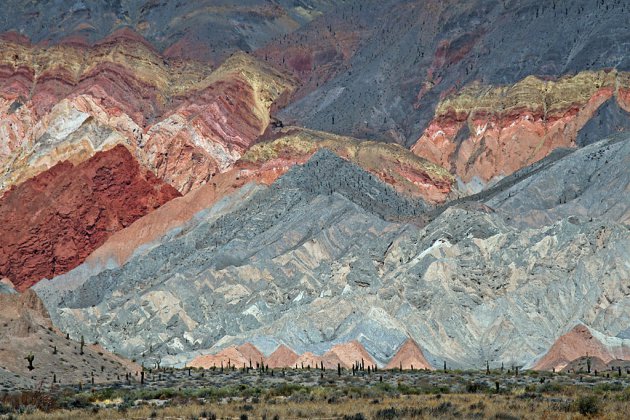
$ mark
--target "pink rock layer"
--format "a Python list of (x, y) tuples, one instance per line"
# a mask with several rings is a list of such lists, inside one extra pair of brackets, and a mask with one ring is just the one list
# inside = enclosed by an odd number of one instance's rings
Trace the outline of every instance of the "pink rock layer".
[[(211, 354), (198, 356), (191, 361), (188, 366), (199, 368), (227, 367), (228, 365), (240, 368), (249, 366), (250, 359), (254, 368), (257, 363), (273, 368), (321, 369), (322, 365), (326, 369), (336, 369), (340, 366), (345, 369), (350, 369), (354, 366), (361, 366), (366, 370), (378, 364), (358, 341), (354, 340), (348, 343), (338, 344), (322, 355), (318, 355), (311, 352), (306, 352), (299, 355), (284, 344), (280, 345), (269, 357), (264, 357), (256, 347), (249, 343), (244, 344), (238, 347), (232, 346), (224, 349), (215, 354)], [(402, 346), (385, 369), (398, 369), (402, 362), (404, 370), (411, 369), (412, 364), (414, 369), (432, 369), (431, 365), (425, 359), (421, 349), (413, 340), (409, 339)]]
[(537, 362), (533, 368), (535, 370), (553, 370), (560, 371), (576, 360), (587, 357), (600, 360), (603, 364), (607, 364), (614, 360), (630, 360), (630, 346), (625, 345), (609, 347), (593, 336), (589, 328), (583, 325), (576, 325), (572, 330), (558, 338), (552, 346), (542, 358)]
[(433, 370), (433, 368), (426, 359), (421, 349), (415, 341), (410, 338), (403, 343), (394, 356), (387, 365), (385, 369), (400, 369), (401, 367), (405, 370), (412, 369), (424, 369)]
[[(536, 99), (505, 111), (501, 109), (505, 104), (491, 104), (482, 96), (470, 99), (458, 109), (451, 108), (448, 98), (438, 109), (435, 116), (416, 143), (411, 148), (412, 152), (448, 169), (466, 184), (476, 179), (485, 182), (508, 175), (543, 158), (556, 148), (575, 147), (579, 130), (592, 118), (603, 103), (612, 98), (625, 110), (629, 110), (628, 75), (624, 73), (607, 75), (603, 72), (604, 76), (595, 77), (589, 81), (588, 76), (574, 78), (579, 79), (572, 88), (570, 82), (566, 82), (567, 92), (564, 96), (550, 99)], [(532, 96), (536, 89), (524, 90), (524, 95)], [(515, 102), (519, 100), (519, 95), (513, 94)], [(463, 130), (467, 130), (465, 135), (458, 134)], [(601, 80), (607, 81), (600, 87)], [(548, 100), (552, 104), (542, 104)]]

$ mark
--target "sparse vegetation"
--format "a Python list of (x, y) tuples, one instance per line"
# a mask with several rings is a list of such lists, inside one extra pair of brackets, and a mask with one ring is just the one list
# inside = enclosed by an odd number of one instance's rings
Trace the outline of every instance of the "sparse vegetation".
[(531, 418), (577, 418), (584, 416), (599, 418), (622, 418), (630, 397), (630, 377), (582, 376), (576, 374), (540, 372), (534, 375), (526, 371), (517, 377), (508, 371), (459, 371), (389, 370), (371, 376), (359, 363), (354, 372), (316, 369), (284, 369), (281, 374), (273, 375), (273, 369), (258, 370), (236, 369), (213, 370), (164, 368), (139, 373), (144, 377), (144, 384), (123, 378), (122, 383), (108, 386), (88, 383), (77, 386), (52, 386), (49, 391), (25, 391), (0, 394), (0, 406), (3, 413), (36, 419), (87, 418), (93, 419), (125, 417), (142, 418), (242, 418), (328, 418), (361, 419), (428, 418), (488, 418), (505, 420)]

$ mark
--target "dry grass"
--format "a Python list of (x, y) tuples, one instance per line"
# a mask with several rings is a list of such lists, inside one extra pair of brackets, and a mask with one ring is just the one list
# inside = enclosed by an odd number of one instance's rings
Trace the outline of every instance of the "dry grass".
[[(114, 419), (118, 418), (131, 419), (161, 418), (194, 419), (212, 418), (225, 419), (233, 418), (266, 419), (296, 419), (300, 418), (317, 419), (340, 419), (459, 418), (522, 419), (538, 418), (551, 419), (577, 419), (586, 417), (579, 413), (575, 395), (554, 395), (552, 399), (541, 395), (487, 394), (449, 394), (445, 395), (415, 395), (369, 399), (364, 398), (329, 401), (312, 396), (313, 400), (291, 402), (291, 398), (270, 398), (264, 401), (249, 400), (181, 404), (173, 400), (163, 407), (148, 405), (123, 409), (106, 409), (60, 410), (49, 413), (37, 412), (24, 416), (25, 419)], [(592, 418), (615, 419), (627, 418), (628, 402), (620, 399), (618, 394), (597, 395), (598, 413)]]

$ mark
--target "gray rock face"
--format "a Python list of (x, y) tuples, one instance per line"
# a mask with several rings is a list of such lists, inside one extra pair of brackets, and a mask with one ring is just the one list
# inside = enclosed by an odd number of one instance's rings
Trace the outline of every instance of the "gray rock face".
[(598, 141), (604, 138), (615, 135), (620, 132), (626, 132), (630, 131), (630, 114), (623, 110), (615, 100), (608, 100), (598, 109), (594, 117), (587, 122), (579, 132), (576, 140), (576, 144), (581, 147)]
[(539, 226), (563, 219), (578, 220), (601, 218), (626, 224), (630, 223), (630, 166), (630, 145), (627, 134), (622, 134), (577, 150), (566, 158), (556, 161), (544, 170), (533, 175), (488, 200), (486, 204), (496, 209), (516, 223), (522, 226)]
[[(345, 17), (333, 30), (343, 31), (349, 22), (360, 22), (362, 31), (371, 35), (361, 43), (345, 70), (281, 112), (281, 120), (325, 131), (370, 138), (386, 137), (408, 146), (416, 142), (432, 117), (440, 96), (453, 87), (465, 85), (475, 80), (490, 84), (511, 84), (530, 75), (552, 77), (608, 67), (623, 70), (630, 69), (630, 57), (624, 52), (630, 40), (627, 19), (630, 10), (627, 2), (601, 2), (582, 0), (561, 3), (544, 0), (522, 0), (504, 1), (482, 0), (460, 1), (362, 1), (360, 7), (354, 2), (345, 2), (335, 13)], [(420, 91), (425, 83), (432, 88), (421, 96)], [(299, 29), (309, 37), (310, 26)]]
[(58, 42), (69, 36), (82, 36), (93, 42), (107, 36), (117, 29), (129, 27), (137, 31), (159, 49), (163, 50), (178, 42), (182, 42), (182, 54), (198, 58), (221, 60), (236, 50), (250, 51), (264, 44), (276, 36), (282, 36), (334, 7), (334, 2), (327, 0), (278, 1), (271, 5), (265, 0), (213, 0), (153, 2), (144, 0), (116, 0), (98, 1), (56, 0), (53, 8), (49, 2), (25, 2), (17, 0), (10, 0), (3, 3), (3, 12), (0, 18), (0, 33), (11, 30), (27, 35), (35, 43), (46, 41)]
[[(162, 354), (164, 363), (183, 364), (200, 351), (249, 341), (269, 353), (281, 342), (299, 351), (322, 352), (336, 343), (357, 339), (383, 365), (409, 335), (420, 344), (436, 367), (446, 358), (450, 366), (479, 367), (486, 362), (524, 365), (536, 359), (561, 335), (580, 322), (611, 336), (625, 334), (630, 323), (630, 232), (627, 227), (629, 142), (618, 139), (596, 143), (572, 153), (562, 152), (508, 179), (487, 194), (463, 200), (445, 209), (435, 209), (403, 198), (359, 168), (326, 151), (319, 152), (304, 166), (295, 167), (273, 185), (241, 198), (223, 214), (211, 216), (212, 209), (133, 258), (123, 266), (99, 272), (82, 267), (69, 274), (71, 281), (61, 278), (41, 282), (34, 288), (44, 301), (56, 325), (127, 356), (140, 359)], [(604, 200), (593, 183), (616, 199)], [(424, 228), (415, 222), (432, 215)]]

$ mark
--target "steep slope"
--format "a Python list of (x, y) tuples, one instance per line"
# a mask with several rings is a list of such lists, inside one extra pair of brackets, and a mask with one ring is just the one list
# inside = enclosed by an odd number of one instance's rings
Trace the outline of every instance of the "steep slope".
[(50, 278), (68, 271), (79, 265), (95, 249), (102, 245), (113, 232), (124, 228), (166, 202), (180, 195), (175, 189), (159, 180), (149, 171), (144, 170), (124, 146), (119, 145), (107, 151), (98, 153), (88, 160), (76, 166), (68, 162), (59, 163), (47, 171), (5, 192), (0, 199), (0, 222), (4, 232), (0, 240), (0, 277), (7, 277), (21, 292), (43, 278)]
[(394, 356), (389, 362), (385, 369), (389, 369), (434, 369), (426, 359), (421, 349), (415, 341), (411, 339), (407, 339), (400, 347)]
[[(513, 85), (496, 87), (473, 84), (446, 98), (438, 104), (434, 118), (412, 149), (416, 154), (448, 168), (474, 191), (483, 188), (487, 183), (500, 178), (541, 159), (558, 147), (574, 147), (578, 144), (585, 145), (589, 134), (598, 140), (616, 132), (630, 122), (627, 117), (630, 106), (627, 102), (630, 92), (630, 74), (607, 70), (598, 72), (586, 71), (554, 81), (546, 81), (530, 76)], [(598, 110), (604, 103), (607, 109)], [(607, 112), (611, 107), (619, 109)], [(589, 127), (596, 124), (597, 130)]]
[(496, 2), (484, 0), (458, 1), (354, 1), (346, 2), (285, 38), (276, 41), (264, 49), (265, 53), (303, 79), (309, 90), (279, 114), (283, 122), (356, 137), (387, 137), (409, 147), (415, 143), (429, 125), (441, 100), (475, 81), (485, 85), (513, 85), (529, 76), (556, 78), (590, 70), (616, 69), (620, 71), (630, 71), (630, 62), (623, 52), (630, 36), (625, 21), (629, 6), (624, 2), (596, 2), (580, 0), (564, 5), (538, 0)]
[(302, 0), (298, 2), (282, 0), (271, 3), (260, 0), (204, 0), (192, 2), (162, 2), (135, 0), (96, 2), (65, 0), (56, 3), (55, 9), (42, 2), (25, 2), (12, 0), (5, 3), (5, 12), (0, 19), (0, 32), (14, 30), (27, 35), (38, 43), (78, 41), (85, 42), (98, 40), (121, 28), (132, 28), (141, 34), (169, 56), (176, 57), (191, 57), (215, 61), (221, 61), (235, 51), (251, 51), (274, 37), (280, 36), (297, 28), (330, 9), (336, 2), (324, 0)]
[(513, 223), (523, 226), (541, 226), (566, 218), (573, 221), (600, 219), (618, 222), (626, 225), (630, 224), (630, 203), (628, 199), (630, 191), (630, 142), (627, 134), (620, 134), (609, 139), (582, 148), (564, 158), (551, 163), (544, 171), (536, 173), (511, 188), (505, 189), (485, 203), (500, 212)]
[[(558, 338), (550, 349), (534, 364), (533, 369), (538, 370), (550, 370), (554, 369), (558, 371), (565, 369), (572, 362), (580, 359), (590, 357), (598, 360), (605, 365), (614, 360), (630, 360), (630, 340), (624, 340), (619, 338), (609, 337), (595, 331), (592, 331), (587, 327), (583, 325), (577, 325), (567, 333)], [(593, 369), (602, 370), (600, 365)]]
[[(275, 317), (282, 308), (298, 306), (315, 298), (314, 292), (336, 271), (337, 261), (345, 255), (366, 257), (372, 248), (387, 248), (384, 238), (395, 238), (398, 228), (380, 217), (411, 217), (422, 212), (424, 205), (403, 198), (368, 174), (330, 152), (320, 150), (305, 166), (296, 166), (270, 187), (254, 193), (227, 214), (215, 218), (212, 211), (201, 216), (148, 252), (130, 260), (124, 266), (92, 276), (90, 270), (80, 268), (70, 273), (55, 287), (56, 280), (37, 289), (53, 307), (70, 305), (76, 314), (85, 310), (98, 319), (104, 314), (108, 320), (97, 321), (99, 341), (115, 347), (125, 354), (139, 354), (150, 344), (169, 353), (208, 348), (225, 335), (263, 325)], [(73, 330), (87, 324), (66, 317), (54, 309), (55, 321)], [(160, 331), (168, 325), (171, 337), (165, 341), (156, 337), (147, 337), (146, 321), (152, 326), (151, 331)], [(120, 320), (129, 317), (130, 328), (122, 332), (118, 327)], [(369, 278), (355, 277), (354, 282), (363, 286)], [(129, 308), (136, 303), (143, 305), (142, 313)], [(130, 301), (123, 297), (127, 292), (138, 296)], [(231, 315), (238, 309), (245, 312), (242, 318)], [(366, 267), (366, 274), (374, 279), (375, 272)], [(357, 242), (354, 235), (372, 239)], [(107, 305), (109, 309), (101, 313), (100, 305)], [(119, 311), (122, 318), (112, 316)], [(231, 310), (215, 310), (220, 307)]]
[(46, 47), (12, 39), (0, 39), (0, 130), (8, 140), (0, 150), (0, 190), (29, 178), (66, 159), (78, 164), (100, 150), (105, 150), (122, 143), (129, 147), (142, 164), (183, 193), (199, 186), (217, 173), (226, 171), (269, 125), (269, 110), (275, 100), (292, 87), (292, 80), (246, 54), (234, 54), (216, 68), (192, 61), (168, 60), (159, 54), (139, 36), (122, 30), (92, 46), (72, 43)]
[[(84, 266), (50, 282), (41, 282), (35, 287), (58, 324), (71, 331), (79, 331), (128, 356), (142, 354), (150, 344), (168, 363), (184, 364), (203, 348), (217, 350), (249, 341), (267, 355), (283, 342), (311, 363), (333, 361), (321, 357), (333, 344), (358, 340), (378, 365), (385, 366), (409, 337), (417, 342), (430, 365), (441, 365), (442, 359), (455, 367), (482, 366), (488, 359), (493, 364), (527, 364), (549, 348), (566, 327), (579, 321), (611, 337), (626, 331), (630, 305), (625, 284), (630, 268), (621, 262), (630, 260), (630, 234), (623, 224), (625, 212), (612, 211), (604, 202), (592, 219), (582, 216), (545, 218), (525, 228), (500, 207), (504, 199), (540, 190), (529, 186), (568, 167), (580, 166), (583, 174), (570, 181), (578, 183), (592, 171), (609, 172), (614, 179), (628, 155), (627, 142), (607, 140), (555, 158), (493, 191), (487, 202), (463, 201), (427, 218), (429, 207), (400, 197), (370, 174), (322, 149), (305, 164), (294, 167), (269, 187), (260, 187), (237, 206), (219, 206), (232, 209), (217, 218), (200, 216), (119, 267), (95, 274)], [(627, 206), (626, 183), (612, 183), (607, 193), (617, 196), (613, 206)], [(615, 160), (584, 159), (591, 154), (606, 153), (614, 146)], [(547, 211), (552, 212), (561, 205), (552, 200)], [(592, 192), (584, 190), (583, 200), (593, 200)]]
[[(47, 389), (53, 386), (53, 382), (66, 385), (70, 384), (89, 383), (93, 378), (95, 383), (123, 383), (126, 373), (135, 374), (141, 367), (112, 354), (97, 345), (87, 343), (82, 354), (78, 336), (67, 339), (58, 331), (54, 329), (47, 312), (42, 303), (34, 292), (28, 291), (22, 294), (0, 294), (0, 322), (3, 326), (0, 332), (0, 364), (3, 370), (10, 373), (4, 376), (0, 387), (1, 391), (12, 391), (16, 388), (21, 389), (40, 387)], [(34, 354), (33, 369), (29, 369), (29, 364), (25, 358), (30, 354)]]

